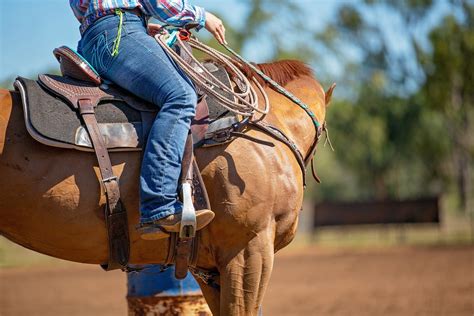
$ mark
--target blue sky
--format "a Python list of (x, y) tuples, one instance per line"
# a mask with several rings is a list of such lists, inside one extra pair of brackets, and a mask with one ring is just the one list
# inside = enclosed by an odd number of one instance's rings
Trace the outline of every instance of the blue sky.
[[(52, 50), (57, 46), (66, 45), (76, 49), (79, 38), (78, 23), (70, 9), (68, 0), (0, 0), (0, 82), (13, 79), (18, 75), (32, 78), (36, 74), (58, 66), (52, 54)], [(294, 3), (304, 8), (301, 18), (309, 27), (310, 32), (321, 30), (328, 21), (333, 18), (337, 7), (343, 3), (357, 3), (361, 0), (294, 0)], [(194, 4), (199, 5), (220, 16), (234, 26), (241, 27), (247, 8), (243, 1), (235, 0), (189, 0)], [(386, 34), (395, 51), (399, 50), (402, 52), (408, 48), (404, 46), (402, 21), (397, 21), (388, 10), (383, 10), (372, 16), (382, 24)], [(270, 39), (263, 34), (249, 44), (241, 54), (246, 58), (252, 61), (261, 62), (268, 61), (272, 54)], [(290, 46), (297, 45), (298, 40), (303, 40), (300, 34), (288, 34), (285, 30), (285, 12), (279, 12), (272, 22), (272, 26), (281, 28), (284, 41)], [(436, 23), (449, 9), (448, 0), (438, 0), (438, 9), (433, 11), (433, 16), (417, 34), (426, 34), (428, 28)], [(326, 69), (338, 69), (338, 60), (329, 58), (322, 63)], [(410, 54), (413, 52), (404, 52)]]
[[(54, 48), (62, 45), (66, 45), (75, 48), (79, 39), (78, 23), (71, 11), (67, 0), (0, 0), (0, 82), (7, 79), (11, 79), (19, 75), (27, 77), (53, 67), (57, 67), (57, 63), (52, 54)], [(240, 26), (247, 7), (239, 0), (195, 0), (191, 2), (219, 15), (234, 25)], [(341, 1), (323, 0), (301, 0), (296, 2), (318, 12), (318, 17), (308, 22), (317, 27), (321, 27), (325, 19)], [(257, 61), (262, 61), (270, 54), (264, 42), (260, 43), (256, 42), (256, 48), (242, 53), (247, 58)]]

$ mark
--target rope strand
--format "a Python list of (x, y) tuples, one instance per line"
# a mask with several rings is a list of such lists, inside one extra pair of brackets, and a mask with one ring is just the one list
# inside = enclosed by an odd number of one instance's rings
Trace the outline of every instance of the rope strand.
[[(225, 66), (231, 73), (231, 79), (240, 91), (236, 92), (223, 83), (208, 70), (194, 57), (192, 53), (183, 43), (178, 35), (176, 43), (194, 62), (194, 67), (188, 63), (171, 48), (166, 43), (166, 34), (159, 34), (154, 37), (160, 45), (166, 50), (175, 61), (192, 80), (210, 95), (216, 98), (228, 110), (245, 117), (251, 117), (257, 112), (264, 115), (268, 113), (270, 108), (269, 100), (264, 89), (254, 77), (252, 81), (263, 96), (263, 110), (259, 106), (259, 100), (257, 92), (248, 79), (232, 61), (230, 57), (200, 42), (196, 38), (191, 38), (188, 42), (191, 47), (208, 55), (216, 61)], [(232, 99), (224, 96), (223, 91), (227, 95), (231, 95)]]
[[(241, 92), (236, 92), (221, 82), (196, 59), (190, 51), (185, 46), (179, 36), (177, 36), (177, 45), (186, 52), (195, 63), (197, 70), (190, 65), (166, 44), (166, 34), (159, 34), (154, 37), (160, 45), (167, 51), (192, 80), (210, 95), (214, 96), (228, 110), (246, 117), (250, 117), (257, 112), (266, 115), (269, 111), (270, 106), (268, 96), (256, 78), (252, 78), (252, 81), (264, 97), (264, 108), (262, 111), (258, 105), (258, 96), (252, 85), (247, 78), (234, 63), (230, 57), (200, 42), (195, 38), (190, 38), (188, 42), (191, 47), (201, 51), (208, 55), (228, 68), (232, 73), (232, 79)], [(302, 101), (256, 67), (247, 61), (227, 45), (221, 44), (225, 49), (233, 55), (241, 62), (248, 66), (279, 92), (295, 103), (309, 115), (312, 121), (317, 134), (321, 126), (314, 112)], [(225, 97), (220, 93), (217, 90), (231, 94), (236, 99), (232, 100)], [(243, 89), (239, 88), (243, 85)]]
[(319, 129), (320, 125), (315, 115), (309, 108), (309, 107), (298, 98), (280, 85), (271, 78), (266, 75), (260, 70), (256, 67), (247, 61), (232, 49), (228, 46), (224, 44), (221, 45), (242, 62), (248, 66), (259, 75), (266, 81), (270, 83), (277, 91), (284, 95), (302, 108), (311, 118), (317, 131)]

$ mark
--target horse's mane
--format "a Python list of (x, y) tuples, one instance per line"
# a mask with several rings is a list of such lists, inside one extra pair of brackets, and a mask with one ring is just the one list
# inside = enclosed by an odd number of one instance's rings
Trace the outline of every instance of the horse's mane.
[[(300, 61), (294, 60), (282, 60), (275, 62), (269, 63), (253, 64), (261, 71), (282, 86), (284, 86), (288, 83), (300, 77), (305, 76), (312, 76), (312, 71), (310, 67), (304, 63)], [(249, 78), (255, 77), (261, 84), (265, 84), (262, 78), (258, 75), (248, 66), (244, 64), (238, 63), (237, 66), (242, 70), (245, 75)]]

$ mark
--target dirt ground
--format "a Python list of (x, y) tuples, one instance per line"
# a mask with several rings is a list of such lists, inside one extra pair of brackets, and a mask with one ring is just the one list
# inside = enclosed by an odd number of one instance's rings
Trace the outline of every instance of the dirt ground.
[[(412, 247), (365, 250), (333, 250), (314, 248), (286, 251), (277, 256), (272, 279), (264, 301), (264, 315), (459, 315), (474, 316), (474, 247)], [(126, 276), (120, 272), (102, 272), (98, 267), (69, 263), (53, 267), (3, 268), (0, 272), (0, 315), (126, 315)]]

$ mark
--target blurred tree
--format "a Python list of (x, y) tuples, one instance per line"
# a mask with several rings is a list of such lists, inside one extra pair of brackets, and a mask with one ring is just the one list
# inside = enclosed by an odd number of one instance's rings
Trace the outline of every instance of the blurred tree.
[[(432, 15), (446, 2), (430, 0), (396, 0), (351, 2), (340, 5), (334, 20), (321, 32), (308, 36), (311, 32), (305, 18), (304, 5), (287, 0), (243, 0), (249, 7), (241, 29), (228, 28), (229, 40), (237, 50), (242, 51), (256, 40), (264, 40), (269, 38), (274, 51), (274, 58), (297, 58), (310, 62), (323, 74), (322, 78), (332, 77), (327, 65), (335, 65), (340, 68), (339, 87), (336, 100), (328, 113), (328, 119), (337, 152), (333, 154), (324, 154), (324, 167), (331, 171), (325, 177), (349, 175), (342, 181), (332, 181), (320, 191), (325, 197), (338, 198), (337, 193), (343, 191), (346, 198), (400, 198), (441, 192), (443, 184), (449, 183), (451, 176), (446, 167), (447, 156), (452, 148), (445, 127), (448, 121), (435, 107), (425, 105), (429, 100), (428, 95), (419, 93), (431, 79), (428, 71), (431, 66), (425, 38), (427, 25), (432, 22)], [(468, 7), (467, 2), (452, 0), (449, 7), (458, 15), (461, 7)], [(287, 34), (301, 34), (302, 40)], [(455, 30), (446, 30), (446, 35)]]
[(390, 21), (382, 20), (385, 15), (402, 20), (407, 36), (404, 40), (414, 46), (416, 42), (415, 35), (411, 33), (415, 23), (421, 23), (432, 4), (431, 1), (365, 1), (365, 3), (347, 4), (340, 7), (336, 20), (327, 26), (324, 31), (316, 35), (316, 39), (322, 41), (328, 49), (336, 54), (344, 61), (344, 76), (340, 78), (346, 91), (342, 92), (346, 100), (335, 102), (328, 113), (328, 119), (337, 149), (336, 158), (354, 174), (359, 188), (359, 198), (371, 198), (384, 199), (390, 197), (399, 198), (430, 193), (436, 189), (423, 184), (433, 174), (432, 165), (425, 165), (419, 161), (414, 143), (419, 129), (419, 118), (423, 109), (421, 105), (410, 100), (412, 94), (421, 77), (417, 67), (413, 67), (412, 62), (416, 55), (394, 51), (392, 35), (386, 33), (387, 26)]
[[(226, 36), (233, 49), (239, 52), (243, 52), (256, 49), (259, 45), (268, 44), (264, 51), (270, 51), (271, 55), (267, 59), (296, 58), (307, 61), (314, 56), (315, 52), (308, 47), (314, 43), (307, 43), (307, 45), (302, 45), (303, 42), (299, 36), (291, 36), (298, 31), (308, 31), (307, 26), (301, 18), (304, 9), (301, 4), (291, 0), (244, 0), (240, 1), (246, 6), (246, 11), (239, 26), (234, 26), (226, 21), (224, 21), (226, 28)], [(209, 43), (214, 47), (220, 49), (214, 40), (209, 38)], [(291, 47), (287, 43), (298, 40), (299, 44)]]
[[(422, 0), (390, 1), (368, 1), (340, 6), (336, 21), (328, 25), (325, 30), (315, 37), (344, 61), (344, 76), (340, 78), (347, 92), (342, 95), (346, 100), (335, 102), (328, 114), (334, 142), (339, 150), (335, 156), (353, 174), (360, 187), (359, 197), (371, 198), (402, 197), (440, 192), (456, 179), (462, 208), (468, 210), (472, 192), (473, 132), (473, 63), (474, 31), (472, 19), (474, 4), (467, 1), (450, 1), (451, 14), (433, 28), (428, 39), (429, 45), (423, 45), (419, 32), (440, 3), (446, 2)], [(402, 21), (394, 24), (396, 30), (389, 28), (390, 22)], [(453, 161), (451, 170), (445, 166), (449, 160)]]
[(0, 82), (0, 88), (5, 89), (12, 89), (13, 87), (12, 83), (13, 85), (14, 78), (6, 78), (6, 79)]
[(455, 180), (461, 208), (466, 211), (473, 209), (473, 190), (474, 132), (473, 122), (474, 118), (474, 4), (466, 1), (454, 1), (461, 10), (462, 14), (458, 19), (455, 15), (450, 15), (444, 18), (441, 24), (432, 30), (429, 36), (432, 48), (430, 52), (418, 52), (426, 75), (426, 82), (421, 91), (423, 102), (431, 110), (443, 118), (443, 129), (449, 138), (449, 149), (448, 153), (452, 163), (450, 172)]

